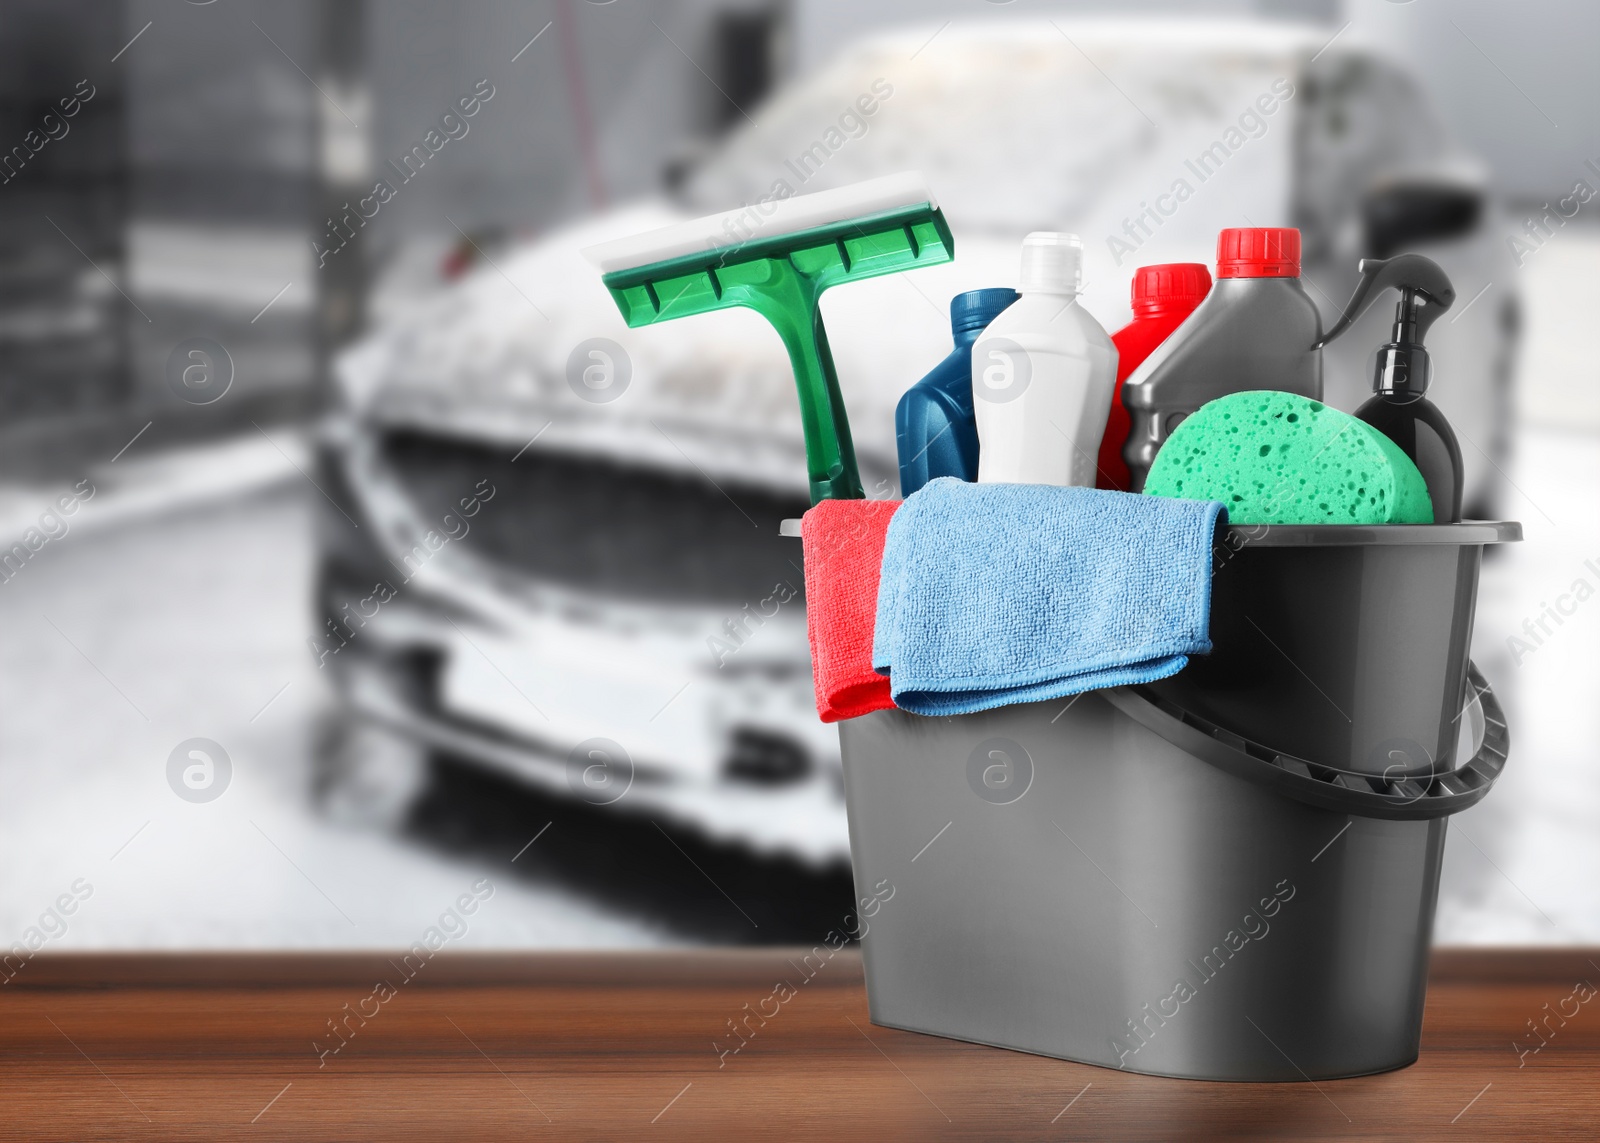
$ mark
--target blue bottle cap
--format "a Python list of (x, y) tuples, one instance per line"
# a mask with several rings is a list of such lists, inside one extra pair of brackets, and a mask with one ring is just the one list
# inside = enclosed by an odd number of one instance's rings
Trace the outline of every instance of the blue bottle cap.
[(950, 313), (953, 332), (960, 333), (985, 327), (1001, 312), (1019, 298), (1018, 292), (1010, 288), (987, 288), (960, 293), (953, 297), (950, 303)]

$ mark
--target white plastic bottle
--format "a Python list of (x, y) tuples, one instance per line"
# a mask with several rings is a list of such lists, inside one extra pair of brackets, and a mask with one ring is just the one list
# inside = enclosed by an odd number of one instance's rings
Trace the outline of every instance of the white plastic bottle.
[(978, 481), (1094, 486), (1096, 461), (1114, 390), (1118, 353), (1103, 327), (1077, 303), (1081, 279), (1082, 245), (1076, 234), (1033, 232), (1023, 240), (1019, 283), (1020, 299), (994, 318), (976, 343), (972, 353), (972, 389), (980, 447)]

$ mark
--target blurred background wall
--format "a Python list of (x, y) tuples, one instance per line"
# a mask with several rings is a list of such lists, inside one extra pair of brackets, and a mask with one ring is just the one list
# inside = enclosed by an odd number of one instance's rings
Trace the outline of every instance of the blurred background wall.
[(99, 81), (81, 91), (92, 96), (70, 123), (78, 138), (74, 145), (47, 145), (14, 170), (6, 168), (6, 209), (3, 216), (5, 322), (0, 335), (6, 350), (0, 395), (8, 420), (88, 413), (130, 399), (122, 303), (110, 281), (95, 280), (92, 269), (62, 236), (72, 234), (86, 255), (116, 267), (123, 263), (130, 198), (126, 85), (120, 71), (103, 66), (119, 45), (120, 4), (82, 4), (76, 13), (46, 2), (9, 5), (0, 14), (0, 48), (7, 58), (0, 79), (0, 129), (18, 145), (60, 98), (76, 99), (79, 81), (93, 71)]

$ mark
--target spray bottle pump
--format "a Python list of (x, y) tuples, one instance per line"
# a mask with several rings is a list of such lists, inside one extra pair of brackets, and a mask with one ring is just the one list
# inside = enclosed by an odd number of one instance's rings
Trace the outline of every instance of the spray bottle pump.
[(1455, 301), (1455, 290), (1443, 270), (1433, 261), (1421, 255), (1405, 254), (1385, 260), (1365, 259), (1358, 264), (1361, 279), (1341, 318), (1318, 343), (1318, 348), (1337, 337), (1359, 317), (1373, 296), (1391, 286), (1400, 292), (1390, 341), (1378, 349), (1374, 366), (1373, 395), (1354, 415), (1386, 434), (1417, 466), (1430, 490), (1435, 522), (1460, 522), (1463, 466), (1457, 438), (1443, 414), (1425, 395), (1431, 379), (1431, 361), (1422, 341), (1430, 327)]

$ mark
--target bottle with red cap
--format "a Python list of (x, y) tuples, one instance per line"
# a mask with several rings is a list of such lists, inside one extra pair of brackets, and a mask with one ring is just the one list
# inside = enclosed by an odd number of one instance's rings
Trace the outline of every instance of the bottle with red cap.
[(1319, 401), (1322, 396), (1321, 322), (1318, 309), (1300, 283), (1300, 232), (1295, 228), (1227, 228), (1219, 235), (1216, 282), (1185, 320), (1128, 376), (1120, 394), (1131, 424), (1123, 451), (1133, 491), (1141, 490), (1154, 456), (1179, 423), (1206, 402), (1242, 390), (1271, 390), (1294, 393)]
[(1131, 421), (1120, 397), (1125, 380), (1188, 316), (1208, 293), (1213, 281), (1207, 267), (1199, 263), (1169, 263), (1137, 268), (1132, 283), (1133, 320), (1110, 336), (1119, 353), (1116, 385), (1097, 463), (1097, 488), (1127, 491), (1130, 487), (1130, 473), (1122, 454)]

